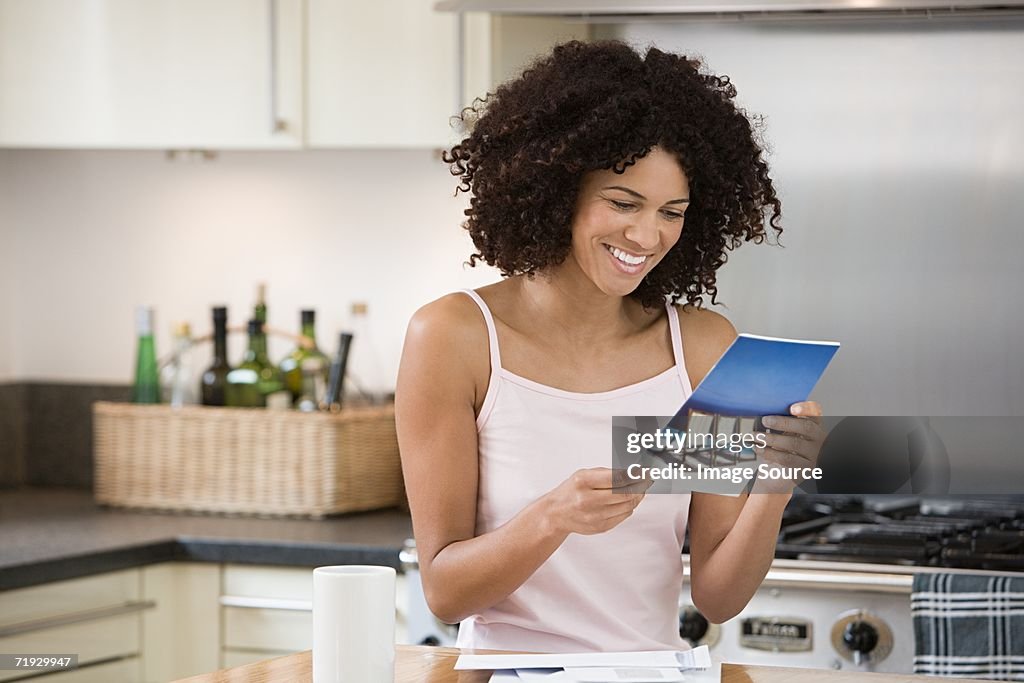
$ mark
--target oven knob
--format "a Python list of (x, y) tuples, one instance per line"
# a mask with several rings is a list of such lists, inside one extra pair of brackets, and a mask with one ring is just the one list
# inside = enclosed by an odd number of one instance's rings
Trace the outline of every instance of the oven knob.
[(863, 610), (851, 610), (840, 615), (832, 628), (832, 643), (837, 653), (847, 660), (858, 666), (865, 664), (877, 664), (889, 655), (893, 646), (893, 634), (886, 622), (873, 613)]
[(855, 663), (859, 664), (861, 660), (875, 649), (879, 641), (879, 634), (877, 629), (869, 623), (860, 620), (848, 623), (843, 631), (842, 640), (852, 653)]
[(679, 636), (694, 646), (704, 638), (708, 631), (709, 627), (709, 623), (705, 617), (696, 610), (691, 608), (688, 608), (681, 611), (679, 619)]

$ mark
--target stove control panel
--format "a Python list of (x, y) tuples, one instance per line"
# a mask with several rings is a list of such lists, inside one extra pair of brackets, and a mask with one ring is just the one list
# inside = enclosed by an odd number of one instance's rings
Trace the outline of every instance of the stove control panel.
[(876, 663), (885, 659), (893, 648), (893, 636), (890, 627), (880, 618), (870, 612), (863, 610), (851, 610), (840, 615), (832, 627), (831, 638), (834, 649), (845, 659), (859, 666), (865, 663)]
[(740, 628), (740, 645), (747, 648), (777, 652), (793, 652), (810, 651), (813, 645), (812, 638), (812, 623), (808, 620), (796, 617), (772, 617), (749, 617), (741, 619)]

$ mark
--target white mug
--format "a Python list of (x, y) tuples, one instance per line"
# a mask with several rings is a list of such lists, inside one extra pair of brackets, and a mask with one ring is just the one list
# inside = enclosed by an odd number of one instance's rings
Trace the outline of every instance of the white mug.
[(315, 567), (313, 574), (313, 683), (394, 683), (394, 661), (396, 572), (392, 567), (359, 565)]

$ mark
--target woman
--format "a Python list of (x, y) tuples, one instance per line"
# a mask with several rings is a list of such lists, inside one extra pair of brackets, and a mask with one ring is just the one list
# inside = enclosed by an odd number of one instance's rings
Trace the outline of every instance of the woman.
[[(766, 238), (765, 221), (777, 234), (780, 206), (749, 122), (732, 102), (736, 92), (727, 78), (701, 74), (697, 62), (652, 48), (643, 57), (622, 42), (566, 43), (463, 113), (470, 134), (444, 158), (472, 196), (465, 225), (478, 251), (470, 258), (498, 267), (506, 279), (481, 289), (448, 295), (421, 308), (410, 322), (398, 380), (396, 420), (426, 599), (436, 615), (447, 623), (461, 622), (458, 646), (533, 651), (645, 650), (686, 647), (678, 633), (677, 603), (682, 580), (681, 546), (689, 522), (692, 599), (705, 617), (717, 623), (738, 614), (759, 585), (771, 561), (787, 493), (732, 497), (708, 495), (645, 495), (644, 485), (614, 480), (610, 465), (610, 418), (614, 415), (673, 415), (737, 334), (728, 320), (701, 307), (704, 294), (716, 300), (715, 274), (731, 247)], [(784, 464), (806, 464), (815, 458), (813, 419), (778, 417), (764, 456)], [(818, 404), (807, 402), (792, 407), (803, 418), (820, 415)]]

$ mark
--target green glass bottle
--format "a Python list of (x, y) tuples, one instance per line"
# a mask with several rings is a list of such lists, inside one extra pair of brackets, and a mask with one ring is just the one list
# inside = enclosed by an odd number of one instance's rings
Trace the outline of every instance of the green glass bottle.
[(282, 391), (285, 387), (282, 374), (267, 358), (267, 344), (262, 322), (251, 319), (248, 324), (249, 344), (242, 363), (228, 373), (225, 395), (228, 407), (266, 407), (268, 397)]
[(214, 307), (212, 311), (214, 330), (214, 356), (210, 367), (205, 370), (201, 378), (201, 398), (203, 405), (212, 406), (226, 406), (226, 394), (227, 376), (231, 369), (227, 359), (227, 307)]
[(254, 307), (253, 318), (266, 326), (267, 320), (266, 289), (266, 283), (259, 283), (257, 287), (257, 300)]
[(160, 403), (160, 389), (153, 329), (153, 308), (141, 306), (136, 309), (137, 350), (135, 375), (133, 384), (132, 399), (133, 403), (150, 404)]
[(280, 367), (293, 402), (297, 402), (305, 394), (313, 394), (305, 397), (315, 404), (322, 400), (325, 391), (330, 360), (317, 348), (315, 332), (315, 310), (301, 310), (301, 334), (313, 345), (307, 346), (301, 344), (280, 362)]

